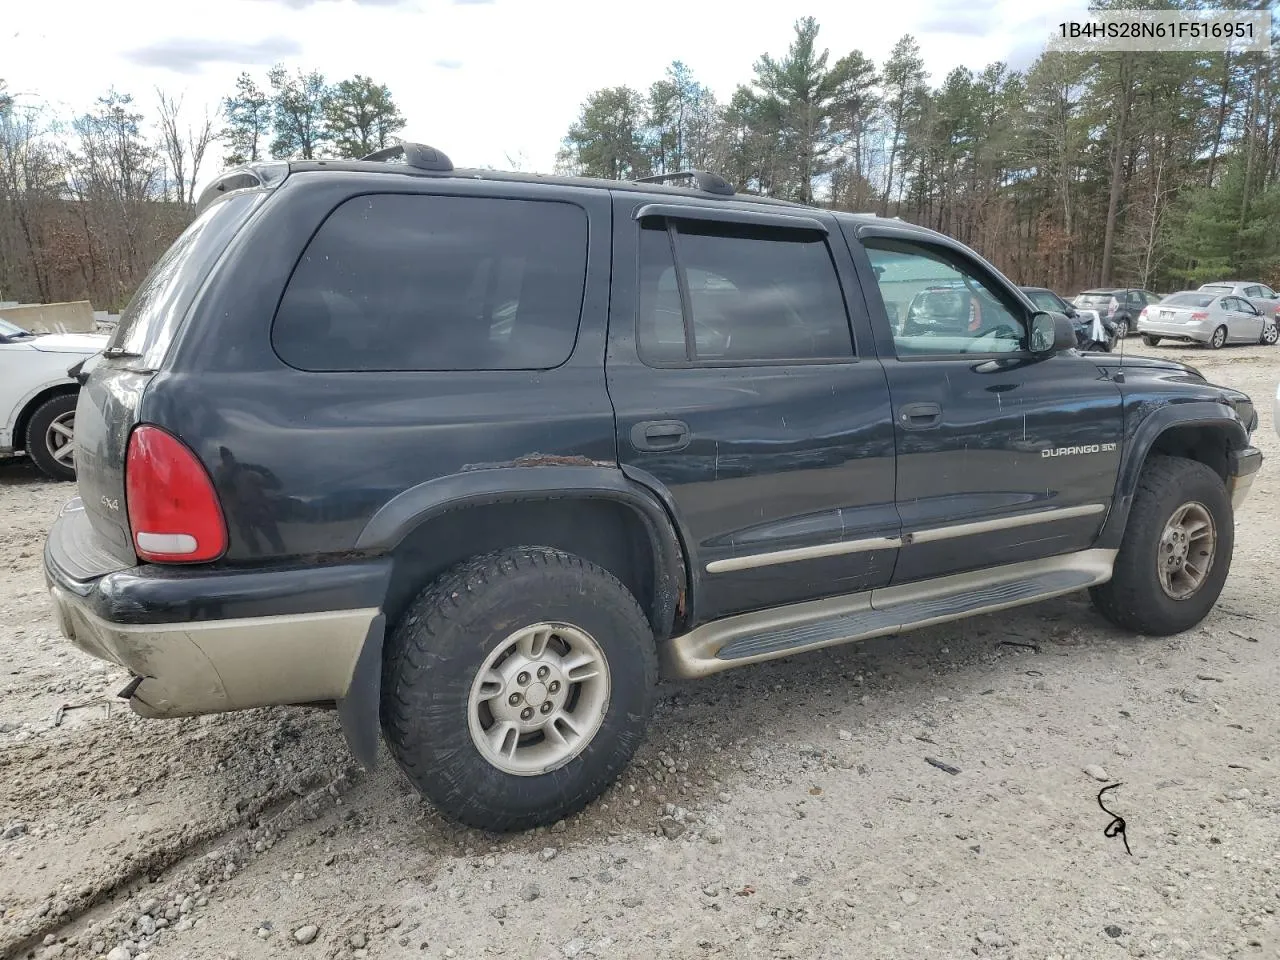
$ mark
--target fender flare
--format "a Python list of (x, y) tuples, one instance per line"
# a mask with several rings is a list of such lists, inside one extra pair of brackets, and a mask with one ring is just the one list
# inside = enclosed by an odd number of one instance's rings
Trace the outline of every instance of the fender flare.
[[(625, 505), (635, 513), (647, 532), (654, 559), (654, 596), (649, 615), (659, 642), (671, 635), (678, 613), (688, 609), (689, 567), (685, 560), (684, 539), (662, 502), (644, 486), (626, 477), (616, 465), (583, 460), (582, 464), (504, 465), (468, 470), (419, 484), (396, 495), (371, 517), (356, 540), (356, 551), (388, 554), (423, 523), (455, 510), (491, 504), (538, 500), (598, 499)], [(350, 750), (363, 767), (373, 769), (377, 753), (382, 650), (387, 624), (381, 614), (370, 627), (360, 653), (347, 695), (338, 703), (339, 719)]]
[(549, 499), (602, 499), (628, 506), (644, 524), (654, 556), (654, 607), (649, 613), (659, 633), (670, 633), (677, 607), (689, 589), (684, 541), (666, 507), (648, 488), (628, 478), (616, 465), (583, 460), (582, 465), (557, 463), (533, 466), (498, 466), (469, 470), (428, 481), (401, 492), (381, 507), (367, 523), (356, 540), (355, 550), (378, 553), (391, 552), (413, 529), (434, 518), (457, 509), (490, 504)]
[(1098, 547), (1119, 548), (1143, 466), (1152, 448), (1160, 436), (1171, 429), (1185, 426), (1221, 428), (1227, 435), (1231, 449), (1237, 450), (1249, 447), (1248, 433), (1233, 409), (1228, 404), (1216, 401), (1204, 400), (1158, 407), (1146, 415), (1129, 434), (1122, 454), (1110, 511), (1099, 535)]

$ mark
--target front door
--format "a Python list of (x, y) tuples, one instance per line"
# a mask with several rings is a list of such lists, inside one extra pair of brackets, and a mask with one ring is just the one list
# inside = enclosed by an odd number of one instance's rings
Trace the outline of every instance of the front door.
[[(874, 353), (856, 350), (844, 291), (857, 283), (842, 243), (834, 257), (827, 230), (837, 231), (832, 218), (819, 214), (799, 216), (693, 204), (661, 204), (622, 194), (615, 202), (615, 238), (607, 378), (616, 417), (619, 458), (629, 475), (661, 492), (676, 512), (692, 566), (696, 621), (883, 586), (891, 579), (899, 529), (894, 502), (894, 433), (884, 372)], [(859, 292), (853, 327), (869, 334)]]
[(851, 246), (864, 276), (874, 277), (882, 297), (868, 296), (870, 310), (882, 310), (882, 301), (907, 303), (905, 321), (882, 352), (895, 414), (898, 465), (896, 499), (903, 526), (903, 543), (893, 582), (908, 582), (990, 565), (1037, 559), (1087, 548), (1094, 542), (1110, 505), (1121, 453), (1122, 413), (1120, 390), (1088, 356), (1072, 350), (1044, 358), (1029, 354), (1026, 341), (1032, 309), (995, 270), (959, 245), (940, 237), (935, 241), (886, 224), (862, 227)]

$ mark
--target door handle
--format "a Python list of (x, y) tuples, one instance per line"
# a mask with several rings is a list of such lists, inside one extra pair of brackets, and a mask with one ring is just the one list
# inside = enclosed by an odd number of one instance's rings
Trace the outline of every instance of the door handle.
[(938, 403), (914, 403), (905, 405), (899, 409), (899, 423), (906, 429), (923, 429), (936, 426), (941, 422), (942, 410)]
[(691, 437), (688, 424), (677, 420), (647, 421), (638, 423), (631, 429), (631, 440), (634, 447), (644, 451), (673, 451), (682, 449), (689, 444)]

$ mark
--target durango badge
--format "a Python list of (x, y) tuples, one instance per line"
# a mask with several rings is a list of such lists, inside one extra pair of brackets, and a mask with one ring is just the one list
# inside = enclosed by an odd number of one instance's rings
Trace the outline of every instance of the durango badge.
[(1046, 458), (1071, 455), (1092, 454), (1115, 451), (1118, 446), (1114, 443), (1095, 444), (1065, 447), (1053, 449), (1045, 449), (1041, 451), (1042, 458)]

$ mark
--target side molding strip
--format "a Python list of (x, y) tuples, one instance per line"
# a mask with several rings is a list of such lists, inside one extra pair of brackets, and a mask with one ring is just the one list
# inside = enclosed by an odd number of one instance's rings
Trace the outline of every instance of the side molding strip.
[(1104, 513), (1107, 508), (1105, 504), (1087, 504), (1078, 506), (1049, 509), (999, 518), (927, 529), (905, 534), (901, 537), (880, 537), (834, 542), (716, 560), (705, 565), (707, 572), (713, 574), (753, 569), (766, 566), (885, 549), (896, 549), (909, 544), (927, 543)]
[(705, 566), (708, 573), (720, 573), (744, 570), (777, 564), (884, 549), (896, 549), (902, 545), (901, 539), (896, 537), (882, 537), (848, 541), (842, 541), (723, 559), (710, 562)]

